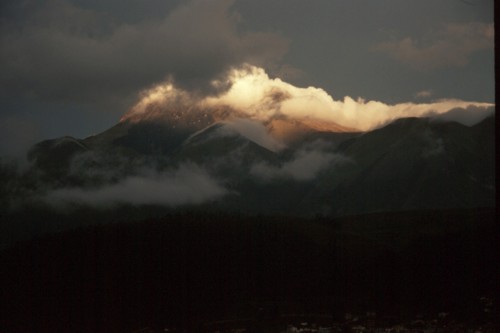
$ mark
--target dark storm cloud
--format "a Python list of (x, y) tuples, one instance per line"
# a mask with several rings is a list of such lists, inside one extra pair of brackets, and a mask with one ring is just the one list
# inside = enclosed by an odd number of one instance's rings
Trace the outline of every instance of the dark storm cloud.
[[(405, 63), (396, 61), (385, 52), (373, 52), (374, 45), (389, 42), (397, 43), (409, 37), (419, 51), (438, 40), (451, 40), (441, 35), (446, 30), (446, 26), (456, 24), (462, 26), (470, 23), (489, 24), (493, 22), (493, 0), (474, 0), (474, 6), (460, 0), (380, 0), (376, 1), (358, 0), (341, 1), (323, 0), (306, 1), (302, 0), (253, 0), (236, 2), (236, 6), (244, 16), (246, 25), (258, 29), (279, 29), (292, 39), (290, 50), (284, 58), (284, 62), (301, 70), (305, 74), (297, 78), (289, 78), (294, 85), (321, 87), (335, 98), (346, 96), (360, 97), (370, 100), (378, 100), (388, 103), (399, 103), (411, 100), (416, 91), (434, 90), (433, 98), (454, 98), (494, 102), (493, 49), (473, 52), (466, 57), (468, 61), (464, 67), (435, 67), (429, 71), (413, 70)], [(456, 39), (448, 44), (459, 50)]]
[(186, 2), (166, 13), (163, 18), (125, 22), (104, 12), (82, 7), (67, 0), (53, 0), (26, 7), (27, 11), (18, 16), (2, 18), (2, 26), (0, 62), (3, 74), (0, 83), (3, 90), (12, 93), (27, 93), (47, 99), (82, 100), (109, 98), (125, 96), (171, 75), (180, 86), (203, 87), (230, 67), (245, 62), (249, 62), (265, 66), (276, 61), (286, 52), (288, 42), (278, 34), (262, 32), (242, 32), (238, 30), (239, 14), (231, 9), (233, 0), (197, 0)]
[(493, 23), (486, 24), (486, 23), (473, 22), (465, 24), (447, 24), (440, 30), (427, 37), (430, 41), (424, 42), (411, 37), (406, 37), (401, 40), (381, 43), (376, 46), (375, 50), (383, 52), (397, 60), (408, 65), (413, 68), (418, 70), (422, 69), (429, 70), (444, 67), (462, 67), (469, 63), (471, 56), (476, 52), (487, 49), (493, 49), (494, 43), (494, 30)]
[(18, 160), (24, 160), (25, 151), (40, 139), (39, 134), (39, 129), (33, 121), (21, 117), (7, 116), (1, 117), (0, 115), (0, 156), (5, 156), (9, 158), (14, 158)]

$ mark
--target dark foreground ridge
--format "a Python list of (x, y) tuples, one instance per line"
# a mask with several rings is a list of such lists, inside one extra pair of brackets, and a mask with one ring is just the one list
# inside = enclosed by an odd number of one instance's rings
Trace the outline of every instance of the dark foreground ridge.
[[(286, 331), (288, 324), (301, 325), (300, 318), (291, 314), (313, 314), (310, 320), (346, 323), (345, 313), (376, 313), (378, 318), (430, 318), (442, 313), (470, 324), (489, 321), (484, 311), (484, 300), (492, 300), (495, 286), (495, 209), (424, 211), (408, 213), (384, 213), (337, 219), (311, 219), (276, 217), (254, 217), (232, 214), (175, 214), (139, 222), (96, 225), (49, 235), (20, 243), (3, 250), (0, 256), (1, 273), (0, 324), (3, 332), (132, 332), (147, 328), (162, 330), (166, 327), (189, 332), (235, 330), (231, 325), (247, 325), (247, 331)], [(341, 330), (348, 330), (348, 326), (339, 326)]]

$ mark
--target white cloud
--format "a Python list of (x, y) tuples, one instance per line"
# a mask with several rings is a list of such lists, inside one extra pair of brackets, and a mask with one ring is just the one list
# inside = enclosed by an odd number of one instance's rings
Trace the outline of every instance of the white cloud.
[(219, 129), (218, 133), (224, 135), (231, 135), (235, 133), (239, 134), (261, 146), (267, 149), (275, 152), (280, 150), (284, 148), (284, 144), (278, 141), (270, 135), (265, 126), (260, 122), (248, 119), (243, 119), (237, 118), (226, 122), (226, 126)]
[[(403, 103), (392, 105), (377, 101), (366, 101), (360, 98), (356, 100), (347, 96), (342, 100), (335, 100), (323, 89), (312, 87), (302, 88), (294, 86), (277, 78), (270, 78), (262, 68), (247, 65), (228, 72), (225, 79), (213, 82), (214, 85), (226, 85), (230, 88), (220, 95), (200, 98), (184, 90), (173, 87), (169, 89), (163, 89), (161, 85), (145, 93), (144, 97), (121, 119), (133, 121), (148, 118), (162, 118), (177, 122), (182, 122), (185, 126), (198, 123), (192, 119), (205, 119), (210, 118), (214, 121), (227, 120), (237, 118), (246, 118), (268, 124), (274, 120), (284, 120), (304, 125), (312, 124), (324, 131), (367, 131), (381, 126), (399, 118), (410, 117), (422, 117), (443, 114), (453, 109), (462, 109), (469, 113), (482, 114), (485, 109), (492, 110), (493, 103), (471, 102), (452, 99), (441, 100), (427, 103)], [(184, 102), (181, 106), (177, 105), (180, 99)], [(181, 116), (176, 110), (183, 110)], [(459, 117), (455, 120), (459, 121), (464, 117)], [(161, 93), (162, 89), (169, 92)], [(166, 83), (167, 88), (172, 83)]]
[(344, 163), (349, 160), (341, 155), (319, 150), (304, 150), (306, 149), (297, 151), (291, 160), (284, 163), (280, 166), (274, 166), (264, 162), (260, 162), (253, 165), (250, 171), (253, 175), (265, 180), (270, 180), (274, 178), (288, 178), (300, 181), (306, 181), (314, 179), (318, 174), (328, 168), (340, 163)]
[(494, 113), (495, 111), (494, 107), (485, 108), (472, 105), (465, 107), (459, 107), (451, 109), (447, 112), (439, 114), (434, 115), (433, 119), (444, 121), (456, 121), (460, 123), (465, 125), (470, 126), (474, 125), (478, 123)]
[(219, 199), (229, 192), (211, 177), (206, 171), (195, 165), (185, 165), (172, 172), (160, 174), (146, 174), (127, 178), (117, 183), (94, 189), (70, 188), (53, 190), (47, 194), (45, 200), (57, 206), (71, 203), (84, 204), (94, 206), (106, 206), (110, 204), (127, 203), (136, 205), (149, 204), (154, 204), (170, 206), (176, 206), (186, 204), (198, 204), (209, 201)]

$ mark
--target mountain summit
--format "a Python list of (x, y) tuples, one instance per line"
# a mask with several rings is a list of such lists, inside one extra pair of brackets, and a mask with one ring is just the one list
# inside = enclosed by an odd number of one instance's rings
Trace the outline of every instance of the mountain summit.
[(119, 123), (102, 133), (81, 140), (69, 137), (43, 141), (33, 146), (28, 156), (32, 166), (23, 174), (13, 178), (9, 170), (2, 172), (6, 180), (1, 190), (1, 204), (8, 209), (33, 204), (61, 207), (114, 207), (118, 205), (154, 205), (174, 209), (196, 205), (201, 209), (267, 214), (313, 215), (318, 214), (333, 216), (381, 211), (494, 206), (495, 189), (494, 162), (494, 104), (446, 100), (423, 104), (407, 103), (392, 105), (347, 97), (340, 101), (335, 100), (322, 89), (312, 87), (300, 88), (269, 76), (260, 68), (247, 66), (230, 70), (225, 78), (212, 82), (213, 92), (208, 94), (179, 88), (172, 82), (165, 82), (143, 92), (139, 100), (121, 119)]

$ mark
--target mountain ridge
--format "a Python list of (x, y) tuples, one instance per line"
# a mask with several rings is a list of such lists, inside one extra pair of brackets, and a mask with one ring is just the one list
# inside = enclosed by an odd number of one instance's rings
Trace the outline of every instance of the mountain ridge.
[[(468, 126), (455, 122), (426, 118), (403, 118), (368, 132), (339, 132), (308, 130), (297, 139), (280, 145), (264, 125), (250, 120), (227, 121), (215, 123), (201, 129), (172, 127), (168, 123), (147, 121), (134, 123), (123, 121), (104, 132), (84, 139), (67, 137), (43, 141), (33, 146), (29, 154), (31, 168), (22, 178), (28, 179), (38, 196), (45, 203), (44, 195), (62, 190), (90, 195), (100, 193), (110, 186), (126, 186), (130, 178), (146, 179), (152, 174), (174, 174), (187, 168), (188, 172), (202, 172), (207, 181), (218, 184), (227, 193), (223, 197), (206, 201), (222, 210), (255, 213), (286, 213), (294, 215), (309, 215), (322, 214), (334, 216), (379, 211), (444, 208), (466, 208), (494, 206), (495, 190), (494, 115), (475, 125)], [(197, 191), (198, 184), (188, 184), (188, 178), (174, 186), (188, 186), (188, 191)], [(164, 186), (173, 186), (174, 178), (168, 178)], [(124, 191), (134, 195), (135, 190), (124, 187)]]

